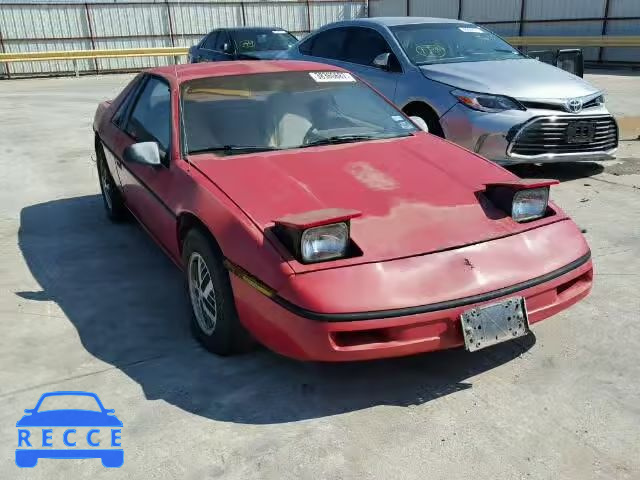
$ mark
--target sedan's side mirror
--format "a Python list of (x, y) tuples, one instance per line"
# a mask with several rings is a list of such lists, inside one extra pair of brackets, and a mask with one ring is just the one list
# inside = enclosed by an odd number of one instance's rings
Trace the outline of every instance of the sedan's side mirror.
[(412, 116), (408, 117), (413, 121), (414, 124), (422, 130), (426, 132), (428, 132), (429, 131), (428, 126), (424, 119), (418, 116)]
[(382, 53), (376, 56), (372, 62), (373, 66), (374, 66), (383, 70), (389, 70), (390, 68), (390, 54), (391, 53), (387, 52), (386, 53)]
[(225, 42), (223, 45), (223, 53), (227, 54), (231, 54), (234, 52), (230, 43)]
[(124, 150), (123, 157), (125, 162), (157, 167), (161, 165), (161, 158), (159, 148), (157, 142), (140, 142), (131, 145)]

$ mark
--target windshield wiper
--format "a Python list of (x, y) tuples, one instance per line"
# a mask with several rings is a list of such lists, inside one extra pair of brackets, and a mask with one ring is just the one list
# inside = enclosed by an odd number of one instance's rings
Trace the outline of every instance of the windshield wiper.
[(395, 134), (393, 135), (378, 136), (372, 135), (349, 135), (333, 136), (319, 139), (300, 146), (297, 148), (304, 148), (316, 146), (347, 143), (369, 140), (385, 139), (397, 137), (403, 137), (411, 135), (409, 134)]
[(280, 150), (279, 148), (268, 146), (260, 146), (248, 145), (244, 146), (236, 145), (226, 145), (222, 146), (215, 146), (191, 150), (189, 150), (188, 154), (193, 154), (215, 152), (230, 152), (234, 153), (251, 152), (269, 151)]

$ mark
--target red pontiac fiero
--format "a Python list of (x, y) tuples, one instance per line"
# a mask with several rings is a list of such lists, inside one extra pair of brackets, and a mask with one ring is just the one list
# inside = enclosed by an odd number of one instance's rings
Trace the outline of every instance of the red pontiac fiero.
[(520, 179), (504, 169), (468, 151), (425, 132), (361, 80), (336, 67), (314, 63), (287, 61), (209, 63), (152, 69), (137, 76), (114, 101), (101, 103), (94, 119), (95, 145), (100, 183), (107, 215), (116, 222), (131, 212), (186, 275), (195, 334), (208, 350), (225, 355), (245, 350), (255, 339), (278, 353), (304, 360), (343, 361), (399, 356), (461, 346), (472, 351), (528, 334), (529, 326), (569, 307), (590, 293), (593, 273), (589, 247), (575, 223), (547, 197), (553, 181)]

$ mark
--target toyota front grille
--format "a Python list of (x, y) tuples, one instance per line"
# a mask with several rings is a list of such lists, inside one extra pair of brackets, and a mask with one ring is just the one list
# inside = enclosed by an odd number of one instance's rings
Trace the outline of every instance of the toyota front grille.
[(613, 117), (606, 115), (604, 116), (560, 116), (535, 118), (527, 123), (517, 132), (508, 148), (508, 154), (517, 157), (530, 157), (554, 155), (571, 155), (607, 153), (618, 147), (618, 127)]

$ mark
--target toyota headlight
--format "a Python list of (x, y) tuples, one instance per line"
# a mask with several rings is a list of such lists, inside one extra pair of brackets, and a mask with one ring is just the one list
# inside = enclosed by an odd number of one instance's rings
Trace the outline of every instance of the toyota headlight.
[(486, 94), (473, 92), (462, 90), (453, 90), (451, 93), (457, 98), (459, 102), (472, 109), (484, 112), (498, 112), (508, 110), (526, 110), (520, 103), (515, 100), (505, 96)]

